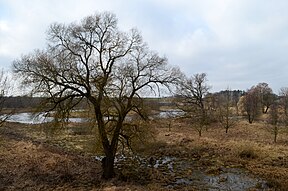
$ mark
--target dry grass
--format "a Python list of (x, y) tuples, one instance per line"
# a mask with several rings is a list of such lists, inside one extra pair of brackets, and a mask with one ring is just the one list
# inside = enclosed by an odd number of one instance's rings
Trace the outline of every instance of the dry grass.
[(286, 129), (283, 126), (275, 144), (273, 141), (273, 133), (271, 129), (267, 124), (258, 122), (251, 124), (243, 120), (238, 122), (238, 124), (233, 128), (229, 129), (228, 133), (226, 134), (224, 129), (216, 124), (212, 125), (206, 132), (204, 129), (202, 137), (199, 137), (197, 131), (190, 127), (192, 124), (186, 124), (179, 121), (173, 121), (172, 128), (169, 132), (167, 125), (163, 125), (162, 128), (158, 128), (158, 139), (171, 145), (178, 145), (194, 150), (209, 149), (216, 153), (218, 161), (225, 166), (230, 167), (241, 167), (247, 169), (252, 173), (267, 180), (267, 184), (277, 190), (287, 190), (288, 186), (288, 137)]
[(37, 145), (29, 141), (25, 141), (9, 139), (6, 137), (1, 136), (2, 143), (0, 147), (0, 190), (72, 190), (77, 190), (79, 188), (84, 188), (91, 189), (96, 188), (99, 184), (99, 177), (98, 172), (99, 174), (100, 166), (89, 158), (68, 154), (56, 148), (47, 148), (42, 145)]
[[(59, 136), (45, 143), (45, 137), (41, 131), (41, 127), (11, 124), (6, 127), (14, 131), (1, 135), (0, 140), (0, 190), (104, 190), (108, 191), (133, 190), (137, 190), (141, 191), (148, 190), (169, 190), (163, 185), (167, 178), (160, 173), (152, 172), (145, 172), (149, 178), (148, 183), (142, 185), (135, 182), (139, 175), (135, 175), (130, 171), (121, 173), (129, 180), (123, 181), (118, 178), (108, 182), (102, 182), (100, 178), (101, 174), (100, 164), (91, 159), (91, 155), (95, 149), (91, 144), (96, 140), (90, 135), (74, 134), (67, 136)], [(273, 134), (270, 127), (263, 123), (259, 123), (250, 124), (245, 121), (241, 121), (226, 134), (224, 129), (216, 124), (211, 125), (208, 131), (204, 130), (202, 137), (198, 137), (198, 132), (190, 127), (193, 125), (177, 120), (162, 119), (149, 124), (155, 128), (155, 142), (151, 142), (146, 148), (140, 148), (139, 151), (149, 156), (174, 156), (189, 159), (193, 159), (198, 165), (208, 167), (207, 172), (217, 173), (220, 167), (237, 167), (247, 169), (256, 176), (265, 179), (272, 190), (286, 190), (288, 187), (288, 136), (283, 128), (280, 132), (277, 143), (273, 143)], [(195, 188), (183, 187), (173, 189), (176, 190), (192, 190)], [(15, 132), (22, 136), (13, 135)], [(170, 123), (172, 128), (168, 129)]]

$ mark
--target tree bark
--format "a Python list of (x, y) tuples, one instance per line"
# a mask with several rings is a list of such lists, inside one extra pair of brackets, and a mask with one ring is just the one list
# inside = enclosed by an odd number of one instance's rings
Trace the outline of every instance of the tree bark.
[(253, 121), (253, 118), (249, 113), (248, 116), (248, 120), (251, 125)]
[(114, 161), (115, 157), (111, 151), (111, 155), (105, 156), (102, 160), (102, 169), (103, 171), (102, 178), (106, 180), (110, 179), (114, 177), (115, 177), (114, 166)]
[(265, 115), (268, 111), (269, 107), (266, 107), (264, 111), (264, 113)]
[(198, 130), (198, 134), (200, 138), (202, 135), (202, 126), (201, 129)]
[(278, 142), (277, 141), (278, 129), (278, 127), (276, 126), (274, 126), (274, 143)]
[(102, 178), (107, 180), (112, 178), (115, 177), (114, 167), (114, 163), (115, 155), (114, 149), (109, 142), (107, 134), (105, 130), (105, 126), (102, 113), (99, 105), (95, 103), (92, 102), (94, 105), (95, 116), (97, 120), (98, 132), (99, 130), (100, 137), (102, 144), (104, 150), (105, 156), (102, 160), (102, 168), (103, 172), (102, 174)]

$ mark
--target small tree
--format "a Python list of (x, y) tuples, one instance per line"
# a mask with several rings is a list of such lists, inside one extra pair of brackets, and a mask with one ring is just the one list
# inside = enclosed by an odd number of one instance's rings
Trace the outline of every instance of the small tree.
[(2, 126), (7, 120), (13, 112), (14, 111), (4, 111), (5, 104), (6, 100), (7, 97), (6, 97), (11, 87), (11, 84), (9, 84), (9, 81), (7, 73), (3, 72), (5, 71), (3, 69), (0, 73), (0, 126)]
[(285, 125), (287, 126), (288, 124), (288, 88), (286, 87), (284, 87), (280, 89), (280, 94), (279, 92), (280, 98), (280, 106), (278, 106), (282, 109), (283, 113), (283, 120)]
[(272, 90), (267, 83), (259, 83), (255, 88), (259, 95), (260, 104), (261, 104), (262, 113), (267, 113), (268, 110), (273, 103), (275, 96)]
[(233, 112), (233, 92), (229, 90), (226, 90), (226, 91), (219, 95), (218, 98), (218, 104), (217, 111), (218, 119), (220, 123), (224, 128), (226, 133), (228, 133), (228, 129), (236, 125), (236, 121), (235, 116)]
[(258, 115), (259, 115), (260, 111), (259, 93), (255, 87), (252, 87), (252, 88), (248, 90), (246, 94), (244, 95), (243, 100), (243, 108), (247, 115), (249, 123), (253, 123), (253, 122)]
[(278, 134), (279, 133), (279, 129), (278, 125), (279, 121), (279, 106), (277, 102), (275, 102), (271, 105), (270, 109), (271, 108), (270, 112), (269, 113), (269, 117), (268, 122), (271, 126), (272, 124), (273, 129), (274, 139), (274, 143), (276, 143)]
[[(38, 50), (31, 54), (22, 57), (21, 59), (14, 62), (14, 71), (24, 77), (24, 83), (33, 87), (33, 92), (49, 98), (50, 111), (56, 110), (65, 114), (60, 117), (65, 118), (69, 117), (69, 111), (79, 104), (83, 99), (88, 101), (93, 109), (95, 119), (105, 156), (102, 162), (103, 172), (103, 178), (108, 179), (114, 177), (114, 161), (118, 147), (119, 139), (126, 137), (123, 127), (128, 113), (134, 112), (146, 120), (142, 110), (143, 103), (142, 98), (144, 93), (150, 92), (155, 93), (160, 90), (162, 85), (167, 87), (170, 83), (179, 78), (179, 70), (175, 68), (171, 68), (167, 66), (167, 59), (159, 56), (157, 53), (150, 51), (137, 30), (133, 29), (129, 32), (122, 32), (117, 29), (117, 20), (114, 14), (106, 13), (92, 15), (85, 18), (79, 23), (73, 23), (68, 25), (55, 23), (51, 25), (48, 31), (48, 35), (49, 45), (47, 49), (42, 51)], [(125, 128), (130, 126), (125, 125)]]
[(238, 104), (241, 97), (244, 93), (244, 91), (238, 90), (234, 90), (232, 94), (232, 104), (234, 108), (235, 106), (237, 117), (239, 114), (239, 108)]
[(200, 74), (196, 74), (189, 78), (184, 77), (181, 81), (178, 86), (177, 93), (178, 94), (180, 98), (178, 103), (178, 107), (186, 113), (186, 117), (191, 120), (194, 124), (195, 128), (198, 132), (199, 136), (203, 135), (202, 134), (202, 131), (205, 126), (209, 124), (208, 108), (206, 105), (205, 101), (205, 97), (209, 92), (210, 86), (207, 85), (207, 76), (204, 72)]

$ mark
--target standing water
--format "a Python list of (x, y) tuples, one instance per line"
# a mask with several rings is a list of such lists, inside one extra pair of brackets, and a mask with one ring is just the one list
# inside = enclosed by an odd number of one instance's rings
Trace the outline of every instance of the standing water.
[[(26, 112), (28, 113), (17, 113), (10, 116), (9, 117), (7, 120), (9, 122), (14, 122), (28, 124), (39, 124), (43, 123), (52, 122), (54, 118), (52, 117), (45, 117), (46, 113), (37, 113), (37, 114)], [(85, 118), (68, 118), (69, 122), (81, 123), (82, 122), (87, 122), (87, 119)]]

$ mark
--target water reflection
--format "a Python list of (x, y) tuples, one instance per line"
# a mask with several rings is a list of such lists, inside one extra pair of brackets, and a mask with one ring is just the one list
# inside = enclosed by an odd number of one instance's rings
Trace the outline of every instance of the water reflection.
[(185, 112), (179, 109), (170, 109), (168, 110), (159, 112), (156, 116), (158, 117), (156, 118), (167, 118), (180, 117), (184, 115), (185, 113)]
[[(129, 157), (121, 155), (117, 155), (115, 159), (115, 166), (119, 168), (119, 169), (134, 165), (138, 172), (142, 170), (146, 171), (152, 167), (156, 169), (160, 172), (164, 174), (169, 180), (167, 187), (171, 189), (178, 188), (184, 186), (189, 186), (196, 187), (200, 190), (216, 191), (221, 190), (231, 190), (235, 191), (250, 190), (266, 190), (267, 186), (265, 181), (259, 178), (252, 176), (249, 172), (239, 168), (227, 168), (223, 167), (219, 168), (219, 173), (209, 174), (207, 170), (209, 168), (204, 166), (200, 168), (195, 162), (195, 161), (184, 158), (180, 158), (168, 156), (164, 156), (155, 158), (154, 162), (151, 167), (151, 157), (139, 156), (135, 155)], [(95, 156), (95, 160), (101, 161), (105, 156)]]
[[(45, 113), (36, 113), (26, 112), (24, 113), (17, 113), (10, 116), (9, 117), (7, 120), (9, 122), (14, 122), (28, 124), (39, 124), (44, 123), (51, 122), (55, 119), (52, 117), (47, 117), (47, 114)], [(174, 109), (173, 110), (161, 111), (155, 115), (152, 116), (152, 118), (166, 118), (183, 116), (184, 114), (184, 112), (180, 110)], [(75, 118), (72, 117), (67, 120), (70, 122), (79, 123), (86, 122), (90, 119), (86, 118), (79, 118), (75, 117)], [(134, 119), (133, 118), (132, 116), (127, 116), (126, 119), (126, 121), (130, 121)], [(108, 120), (107, 116), (104, 120)]]
[[(27, 124), (39, 124), (44, 123), (51, 122), (55, 119), (52, 117), (48, 117), (47, 118), (46, 113), (35, 113), (37, 114), (26, 112), (28, 113), (17, 113), (10, 116), (9, 117), (7, 120), (9, 122), (15, 122)], [(69, 118), (68, 121), (71, 122), (79, 123), (83, 122), (87, 122), (88, 119), (84, 118)]]

